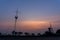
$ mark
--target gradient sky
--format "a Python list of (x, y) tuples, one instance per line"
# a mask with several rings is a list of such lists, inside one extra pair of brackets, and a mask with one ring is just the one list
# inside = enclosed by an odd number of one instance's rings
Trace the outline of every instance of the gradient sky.
[[(18, 18), (18, 27), (17, 27), (17, 30), (22, 31), (24, 32), (28, 30), (29, 32), (40, 32), (47, 29), (49, 24), (48, 24), (50, 22), (51, 22), (55, 31), (56, 29), (59, 29), (60, 27), (59, 27), (60, 26), (60, 0), (0, 0), (0, 32), (11, 32), (13, 30), (13, 26), (14, 26), (14, 17), (16, 13), (16, 11), (18, 7), (18, 16), (20, 17)], [(21, 23), (20, 20), (22, 20), (22, 22), (24, 24), (20, 25)], [(33, 25), (30, 27), (30, 25)], [(37, 27), (39, 25), (39, 27)], [(37, 24), (35, 25), (35, 24)], [(44, 26), (44, 25), (46, 25)], [(48, 22), (48, 23), (47, 22)], [(47, 25), (47, 26), (46, 26)], [(32, 29), (33, 29), (33, 30)]]

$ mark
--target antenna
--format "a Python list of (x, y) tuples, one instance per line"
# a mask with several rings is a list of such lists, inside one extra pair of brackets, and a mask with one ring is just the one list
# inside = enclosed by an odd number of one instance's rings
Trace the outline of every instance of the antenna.
[(50, 28), (52, 28), (52, 24), (50, 22)]
[(49, 29), (49, 32), (53, 32), (52, 24), (50, 23), (49, 22), (50, 26), (48, 29)]
[(18, 16), (18, 7), (16, 13), (15, 18), (15, 22), (14, 31), (16, 31), (16, 28)]

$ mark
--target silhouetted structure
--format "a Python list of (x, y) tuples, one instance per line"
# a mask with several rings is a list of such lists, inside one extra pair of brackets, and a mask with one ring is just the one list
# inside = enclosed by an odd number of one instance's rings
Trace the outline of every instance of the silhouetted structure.
[(49, 26), (48, 30), (51, 34), (53, 31), (53, 29), (51, 24), (50, 22), (50, 28)]
[(18, 10), (17, 8), (15, 19), (15, 24), (14, 31), (16, 31), (16, 25), (18, 17)]
[(12, 32), (13, 35), (17, 35), (16, 28), (16, 24), (17, 26), (16, 22), (17, 24), (18, 14), (18, 9), (17, 9), (15, 17), (15, 21), (14, 30)]
[(49, 26), (48, 31), (45, 32), (44, 35), (53, 36), (54, 35), (52, 25), (50, 23), (50, 28)]

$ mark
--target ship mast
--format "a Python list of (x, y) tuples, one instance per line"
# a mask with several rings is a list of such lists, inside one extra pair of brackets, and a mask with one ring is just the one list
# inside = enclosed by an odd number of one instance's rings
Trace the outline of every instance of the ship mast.
[(50, 22), (50, 27), (48, 28), (49, 32), (53, 32), (52, 24)]
[(16, 31), (17, 24), (18, 14), (18, 7), (17, 9), (15, 17), (15, 20), (14, 31)]

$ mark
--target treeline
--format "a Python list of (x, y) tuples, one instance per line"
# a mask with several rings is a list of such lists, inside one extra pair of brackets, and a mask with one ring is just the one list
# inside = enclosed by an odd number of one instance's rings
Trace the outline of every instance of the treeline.
[(56, 33), (55, 33), (48, 28), (48, 31), (44, 31), (46, 32), (42, 34), (38, 33), (37, 34), (37, 35), (35, 33), (31, 33), (31, 34), (27, 32), (23, 33), (24, 32), (18, 32), (12, 31), (12, 34), (2, 35), (2, 33), (0, 33), (0, 36), (56, 36), (60, 36), (60, 29), (57, 30)]
[[(34, 34), (36, 33), (31, 33), (31, 34), (27, 32), (23, 33), (24, 32), (17, 32), (13, 31), (12, 34), (13, 35), (24, 36), (56, 36), (60, 36), (60, 29), (57, 30), (56, 33), (55, 33), (49, 29), (47, 30), (49, 31), (44, 31), (46, 32), (42, 34), (38, 33), (37, 34), (37, 35)], [(24, 34), (25, 35), (23, 35), (23, 34)]]

